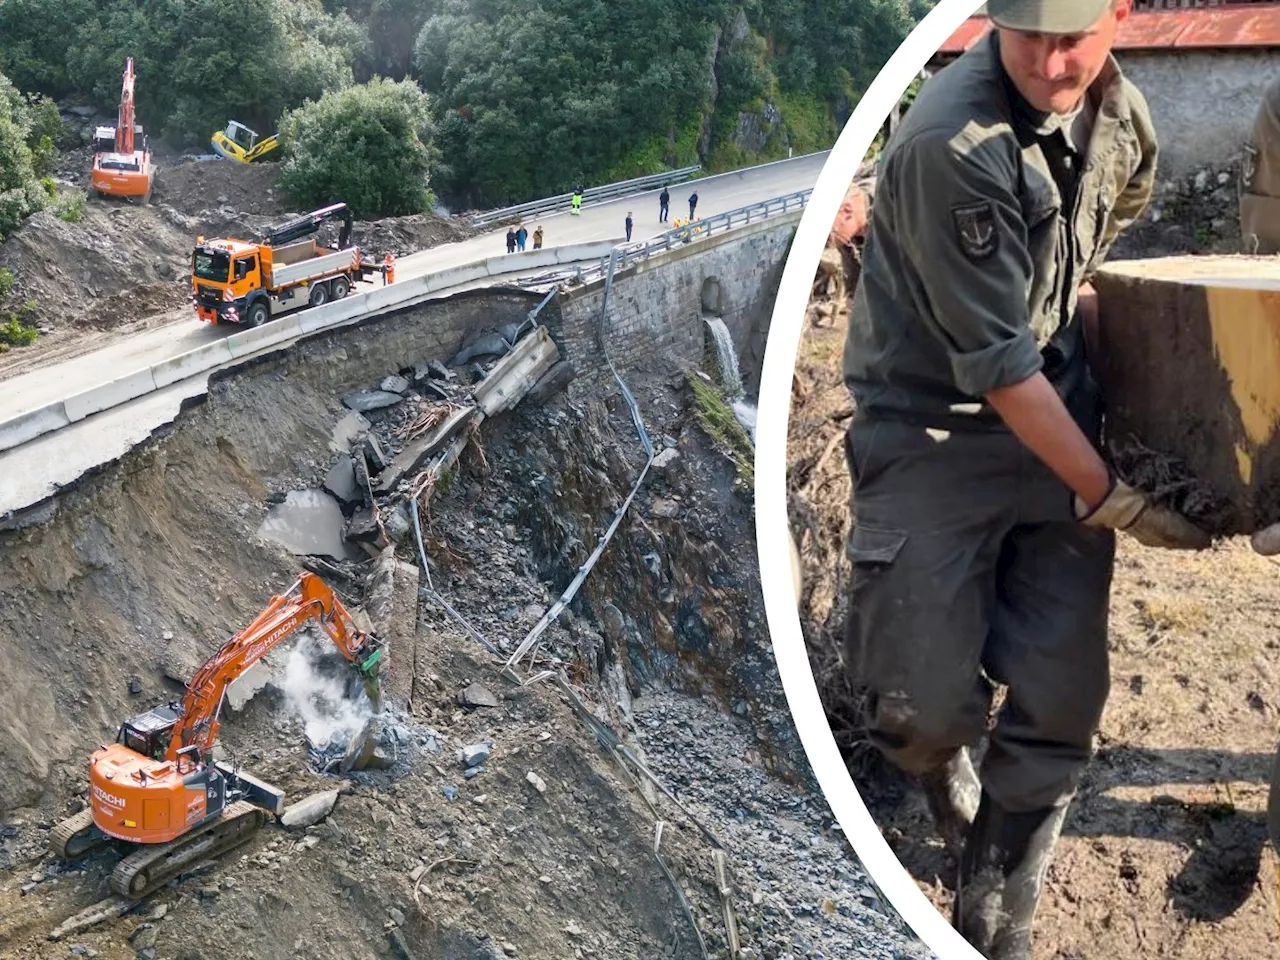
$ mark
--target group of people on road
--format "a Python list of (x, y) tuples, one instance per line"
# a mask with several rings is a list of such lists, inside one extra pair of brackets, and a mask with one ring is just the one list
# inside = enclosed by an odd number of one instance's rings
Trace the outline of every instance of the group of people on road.
[[(659, 223), (665, 223), (669, 222), (670, 193), (665, 184), (659, 198)], [(689, 219), (691, 222), (694, 218), (698, 200), (698, 195), (696, 190), (688, 197), (689, 211)]]
[[(523, 224), (518, 224), (509, 228), (506, 235), (506, 247), (508, 253), (525, 252), (529, 233)], [(659, 223), (669, 223), (670, 192), (665, 185), (659, 197)], [(689, 215), (687, 220), (677, 219), (673, 226), (677, 228), (696, 221), (695, 213), (699, 198), (696, 190), (688, 197)], [(570, 215), (580, 215), (583, 196), (583, 187), (579, 184), (571, 194)], [(631, 242), (634, 227), (633, 211), (627, 211), (624, 223), (626, 241)], [(543, 228), (538, 225), (533, 234), (533, 249), (541, 249), (543, 240)]]
[[(529, 235), (526, 227), (522, 223), (509, 228), (506, 237), (507, 253), (513, 253), (519, 251), (525, 251)], [(543, 229), (539, 224), (532, 235), (534, 250), (541, 249), (543, 242)]]

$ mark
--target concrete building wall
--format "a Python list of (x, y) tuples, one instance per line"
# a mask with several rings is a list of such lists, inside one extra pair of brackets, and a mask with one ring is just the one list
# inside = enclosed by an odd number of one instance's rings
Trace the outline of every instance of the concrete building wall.
[(1162, 181), (1180, 179), (1207, 167), (1226, 168), (1237, 162), (1267, 85), (1280, 76), (1280, 49), (1227, 51), (1223, 50), (1191, 51), (1186, 49), (1162, 51), (1122, 51), (1116, 56), (1124, 73), (1140, 88), (1150, 106), (1161, 148), (1158, 177)]
[[(610, 294), (607, 324), (603, 334), (610, 356), (620, 372), (645, 367), (655, 360), (703, 364), (705, 353), (710, 348), (704, 316), (721, 316), (733, 337), (746, 390), (756, 390), (768, 328), (781, 275), (800, 214), (795, 213), (703, 240), (644, 261), (615, 274)], [(576, 389), (595, 390), (613, 381), (602, 347), (601, 317), (604, 283), (601, 279), (574, 290), (554, 302), (554, 319), (547, 318), (548, 327), (574, 371)]]

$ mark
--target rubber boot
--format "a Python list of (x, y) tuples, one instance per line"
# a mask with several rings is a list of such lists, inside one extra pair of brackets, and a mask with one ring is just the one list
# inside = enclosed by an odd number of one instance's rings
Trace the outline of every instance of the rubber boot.
[(959, 748), (946, 763), (920, 778), (930, 812), (948, 850), (957, 861), (961, 858), (965, 842), (979, 806), (981, 788), (966, 748)]
[(1051, 808), (1017, 814), (1003, 809), (984, 791), (961, 861), (960, 881), (953, 907), (952, 925), (988, 960), (1031, 960), (1032, 924), (1043, 886), (1044, 877), (1065, 818), (1067, 803)]

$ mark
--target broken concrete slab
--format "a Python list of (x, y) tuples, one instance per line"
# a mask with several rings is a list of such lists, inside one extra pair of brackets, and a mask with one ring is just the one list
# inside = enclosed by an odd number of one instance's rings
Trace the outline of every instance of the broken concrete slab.
[(348, 454), (339, 457), (330, 470), (323, 481), (322, 488), (344, 504), (362, 503), (365, 496), (357, 484), (355, 468), (352, 459)]
[(427, 362), (416, 364), (414, 368), (414, 378), (419, 381), (427, 379), (433, 379), (447, 382), (455, 379), (455, 374), (446, 367), (437, 359), (433, 359)]
[(342, 531), (345, 520), (339, 502), (324, 490), (297, 490), (289, 492), (284, 502), (273, 506), (258, 528), (258, 537), (277, 543), (294, 555), (321, 555), (337, 560), (349, 559), (350, 555), (343, 542)]
[(559, 352), (546, 327), (539, 326), (497, 363), (475, 390), (476, 404), (487, 417), (515, 406), (560, 358)]
[(474, 362), (468, 368), (472, 383), (477, 384), (481, 383), (485, 378), (487, 374), (483, 366), (478, 362)]
[(490, 356), (502, 356), (508, 353), (513, 345), (499, 333), (485, 334), (463, 347), (453, 358), (449, 365), (456, 367), (468, 363), (477, 357)]
[(383, 379), (379, 386), (380, 391), (391, 393), (403, 394), (409, 389), (410, 383), (405, 377), (397, 375), (391, 375)]
[(378, 525), (374, 509), (369, 507), (361, 507), (353, 515), (347, 526), (345, 535), (347, 540), (359, 543), (376, 543), (381, 539), (382, 535)]
[(343, 774), (366, 769), (372, 760), (378, 745), (378, 738), (380, 734), (380, 725), (376, 719), (370, 718), (352, 739), (339, 765), (339, 771)]
[(377, 488), (378, 493), (392, 492), (402, 480), (417, 471), (422, 463), (444, 446), (447, 442), (470, 419), (475, 407), (460, 407), (433, 428), (416, 437), (404, 446), (379, 477)]
[(303, 829), (325, 820), (335, 807), (339, 796), (339, 791), (335, 789), (313, 794), (287, 808), (279, 820), (282, 826), (291, 829)]
[(543, 405), (552, 398), (565, 389), (575, 376), (572, 366), (567, 361), (561, 360), (552, 365), (550, 369), (536, 382), (526, 395), (526, 399), (538, 405)]
[(348, 453), (353, 442), (368, 432), (371, 428), (370, 422), (358, 412), (352, 411), (343, 416), (334, 427), (329, 445), (334, 452)]
[(391, 459), (376, 436), (371, 434), (362, 441), (362, 453), (372, 475), (379, 474), (386, 469)]
[(474, 682), (457, 695), (458, 703), (464, 707), (475, 708), (488, 708), (500, 706), (500, 701), (489, 689), (479, 682)]
[(345, 395), (341, 399), (342, 404), (352, 410), (363, 413), (384, 409), (400, 402), (404, 399), (400, 394), (377, 390), (367, 390)]
[(229, 705), (233, 712), (240, 712), (262, 690), (267, 686), (271, 679), (271, 672), (264, 661), (259, 661), (253, 665), (226, 688), (225, 694)]

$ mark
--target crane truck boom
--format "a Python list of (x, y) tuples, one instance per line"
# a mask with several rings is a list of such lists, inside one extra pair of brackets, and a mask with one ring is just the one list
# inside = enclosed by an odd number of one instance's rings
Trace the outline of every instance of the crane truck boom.
[(359, 631), (340, 601), (319, 577), (304, 571), (285, 594), (275, 596), (254, 621), (225, 643), (191, 678), (183, 701), (154, 708), (122, 723), (115, 742), (100, 747), (89, 758), (90, 806), (51, 830), (50, 849), (58, 858), (75, 859), (114, 839), (138, 845), (115, 866), (110, 883), (115, 893), (132, 898), (144, 896), (197, 860), (215, 856), (244, 842), (265, 822), (267, 812), (282, 813), (283, 795), (279, 790), (212, 757), (226, 687), (299, 628), (315, 620), (355, 669), (376, 709), (380, 709), (380, 674), (384, 649), (378, 637)]
[[(131, 199), (141, 198), (144, 203), (149, 199), (154, 179), (154, 171), (151, 154), (146, 145), (143, 129), (136, 124), (134, 98), (135, 77), (133, 57), (126, 58), (116, 128), (100, 128), (95, 132), (96, 150), (90, 177), (91, 189), (99, 195)], [(137, 140), (140, 136), (144, 141), (138, 150)]]
[[(304, 306), (317, 306), (346, 297), (356, 282), (386, 270), (386, 266), (363, 260), (359, 248), (349, 244), (354, 218), (345, 203), (336, 203), (303, 215), (272, 228), (256, 241), (198, 238), (192, 257), (193, 298), (199, 319), (213, 323), (240, 323), (256, 328), (276, 315)], [(342, 228), (336, 249), (320, 246), (314, 236), (325, 222), (341, 218)]]

